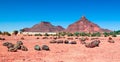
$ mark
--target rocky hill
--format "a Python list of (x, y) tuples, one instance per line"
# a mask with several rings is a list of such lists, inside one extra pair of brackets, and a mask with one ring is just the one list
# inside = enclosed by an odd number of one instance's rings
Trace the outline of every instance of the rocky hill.
[(24, 31), (27, 32), (56, 32), (63, 31), (65, 29), (63, 27), (59, 26), (55, 26), (53, 25), (49, 22), (42, 22), (39, 24), (34, 25), (32, 28), (24, 28)]
[(69, 25), (67, 29), (65, 29), (61, 26), (55, 26), (53, 25), (49, 22), (42, 22), (39, 24), (37, 24), (30, 28), (24, 28), (24, 31), (27, 32), (59, 32), (63, 31), (68, 32), (73, 32), (71, 33), (76, 32), (110, 32), (110, 30), (101, 28), (101, 27), (96, 24), (93, 23), (87, 19), (86, 18), (85, 16), (82, 16), (81, 19), (74, 23)]
[(81, 19), (74, 23), (68, 26), (68, 28), (64, 31), (71, 32), (110, 32), (110, 30), (106, 29), (104, 29), (98, 26), (98, 25), (91, 22), (87, 19), (86, 18), (85, 16), (82, 16)]

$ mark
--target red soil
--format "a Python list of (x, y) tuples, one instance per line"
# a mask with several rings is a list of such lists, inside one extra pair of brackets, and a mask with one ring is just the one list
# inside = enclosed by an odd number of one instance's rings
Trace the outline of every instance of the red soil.
[[(99, 47), (91, 48), (86, 48), (84, 45), (80, 44), (79, 40), (75, 40), (77, 41), (77, 44), (76, 45), (66, 44), (50, 44), (49, 41), (53, 39), (43, 39), (40, 37), (39, 37), (40, 39), (35, 39), (38, 37), (32, 36), (24, 36), (25, 40), (22, 40), (24, 44), (29, 50), (30, 51), (24, 51), (18, 50), (18, 52), (8, 52), (6, 47), (2, 46), (2, 42), (3, 43), (7, 41), (9, 42), (16, 43), (16, 41), (20, 40), (21, 36), (1, 36), (7, 39), (4, 41), (0, 41), (0, 62), (120, 62), (120, 41), (119, 37), (115, 38), (113, 38), (115, 41), (115, 43), (108, 43), (107, 40), (109, 38), (100, 37), (101, 42)], [(50, 47), (50, 51), (36, 51), (35, 52), (34, 47), (36, 44), (41, 46), (45, 44), (49, 46)], [(88, 42), (90, 41), (89, 39)]]

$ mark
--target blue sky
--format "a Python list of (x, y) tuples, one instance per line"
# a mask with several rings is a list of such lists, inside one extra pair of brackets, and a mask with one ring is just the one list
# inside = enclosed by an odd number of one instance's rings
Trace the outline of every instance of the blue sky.
[(71, 24), (75, 22), (80, 19), (82, 15), (86, 16), (89, 20), (99, 25), (100, 27), (112, 30), (120, 30), (120, 1), (118, 0), (0, 0), (0, 31), (8, 31), (10, 32), (14, 30), (19, 30), (26, 27), (31, 27), (36, 24), (40, 23), (42, 21), (46, 21), (50, 22), (54, 25), (60, 25), (64, 27), (65, 28), (67, 28), (69, 24)]

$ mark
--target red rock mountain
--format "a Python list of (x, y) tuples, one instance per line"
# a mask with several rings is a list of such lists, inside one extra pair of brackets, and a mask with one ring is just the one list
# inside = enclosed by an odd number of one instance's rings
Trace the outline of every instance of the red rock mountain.
[(110, 32), (110, 30), (106, 29), (104, 29), (98, 26), (98, 25), (91, 22), (87, 19), (86, 18), (85, 16), (82, 16), (81, 19), (74, 23), (68, 26), (68, 28), (64, 31), (71, 32)]
[(69, 25), (67, 29), (62, 28), (64, 27), (59, 26), (55, 26), (48, 22), (42, 22), (39, 24), (34, 25), (32, 28), (24, 28), (24, 31), (27, 32), (59, 32), (63, 31), (68, 32), (73, 32), (71, 33), (76, 32), (110, 32), (110, 30), (106, 29), (104, 29), (98, 26), (98, 25), (91, 22), (87, 19), (86, 18), (85, 16), (82, 16), (81, 19), (74, 23), (70, 25)]
[(59, 32), (64, 30), (64, 28), (60, 26), (55, 26), (48, 22), (42, 22), (39, 24), (34, 25), (32, 28), (24, 28), (24, 31), (27, 32)]

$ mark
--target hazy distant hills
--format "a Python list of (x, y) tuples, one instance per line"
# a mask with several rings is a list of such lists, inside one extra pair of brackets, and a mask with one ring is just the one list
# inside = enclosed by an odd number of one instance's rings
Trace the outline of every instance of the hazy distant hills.
[(63, 31), (68, 32), (110, 32), (110, 30), (106, 29), (104, 29), (98, 26), (98, 25), (91, 22), (87, 19), (86, 18), (85, 16), (82, 16), (81, 19), (74, 23), (69, 25), (67, 29), (65, 29), (61, 26), (55, 26), (53, 25), (49, 22), (42, 22), (33, 26), (34, 27), (28, 28), (24, 28), (24, 31), (27, 32), (59, 32)]

